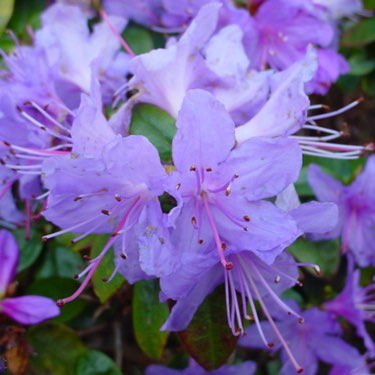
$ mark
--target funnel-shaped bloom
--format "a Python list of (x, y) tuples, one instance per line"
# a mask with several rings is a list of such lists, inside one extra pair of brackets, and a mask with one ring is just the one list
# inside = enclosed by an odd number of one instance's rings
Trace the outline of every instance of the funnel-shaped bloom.
[(352, 259), (349, 259), (348, 271), (346, 285), (340, 294), (332, 300), (325, 303), (323, 308), (327, 311), (339, 316), (343, 317), (355, 327), (358, 335), (362, 338), (370, 356), (375, 357), (375, 343), (366, 329), (365, 322), (375, 322), (375, 298), (374, 294), (375, 290), (375, 283), (370, 284), (365, 287), (360, 287), (360, 270), (354, 270)]
[[(341, 333), (340, 327), (336, 321), (331, 319), (331, 315), (314, 307), (304, 312), (300, 312), (304, 323), (296, 325), (292, 320), (288, 319), (280, 320), (281, 316), (278, 316), (278, 326), (290, 349), (304, 369), (303, 373), (307, 375), (316, 375), (319, 360), (329, 364), (346, 366), (352, 369), (363, 365), (363, 359), (359, 352), (353, 347), (348, 344), (340, 337)], [(253, 326), (247, 330), (247, 335), (240, 339), (240, 345), (247, 347), (261, 347), (262, 344), (255, 333), (255, 327)], [(281, 356), (283, 364), (280, 375), (289, 375), (294, 373), (293, 364), (283, 351)], [(264, 331), (270, 338), (275, 337), (271, 324), (265, 322), (261, 324)], [(275, 351), (280, 348), (279, 344), (276, 344)], [(295, 305), (294, 309), (298, 311), (296, 304), (292, 304)]]
[(7, 230), (0, 230), (0, 262), (1, 266), (0, 271), (0, 314), (5, 314), (19, 323), (27, 325), (36, 324), (59, 315), (59, 310), (54, 301), (48, 298), (40, 296), (7, 297), (7, 287), (13, 280), (17, 270), (19, 255), (19, 250), (14, 237)]
[(316, 195), (320, 201), (325, 201), (334, 202), (338, 205), (340, 214), (339, 221), (336, 227), (331, 231), (326, 234), (325, 238), (332, 238), (341, 237), (343, 252), (351, 251), (357, 263), (363, 267), (369, 266), (375, 264), (375, 198), (374, 194), (375, 188), (374, 184), (375, 178), (375, 156), (371, 156), (368, 160), (363, 172), (357, 176), (356, 180), (350, 186), (345, 186), (324, 172), (316, 165), (310, 165), (308, 172), (308, 180)]

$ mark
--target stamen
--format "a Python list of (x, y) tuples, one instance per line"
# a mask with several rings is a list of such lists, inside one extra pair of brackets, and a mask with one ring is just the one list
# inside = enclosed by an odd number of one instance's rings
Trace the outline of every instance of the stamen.
[(229, 270), (233, 268), (233, 266), (232, 262), (228, 262), (225, 258), (223, 249), (222, 248), (222, 242), (220, 238), (216, 224), (212, 215), (209, 203), (207, 198), (207, 194), (205, 192), (202, 194), (202, 198), (204, 205), (208, 218), (211, 229), (214, 236), (215, 241), (218, 254), (221, 262), (225, 269)]
[(359, 98), (359, 99), (335, 111), (330, 112), (325, 114), (315, 115), (317, 116), (312, 116), (308, 117), (308, 120), (313, 121), (333, 117), (343, 113), (351, 109), (356, 106), (361, 102), (363, 101), (363, 98)]
[(70, 130), (61, 124), (47, 112), (36, 103), (32, 101), (28, 102), (36, 109), (46, 118), (50, 121), (61, 130), (67, 132), (70, 136)]
[(57, 133), (47, 127), (35, 119), (26, 112), (21, 108), (17, 106), (17, 109), (24, 118), (25, 118), (32, 124), (38, 128), (43, 131), (45, 131), (50, 135), (55, 138), (69, 142), (72, 140), (68, 137)]
[(100, 11), (99, 9), (99, 13), (104, 22), (105, 22), (111, 31), (117, 39), (121, 45), (124, 49), (130, 56), (135, 57), (136, 55), (132, 50), (125, 40), (124, 40), (120, 34), (115, 28), (110, 21), (106, 13), (102, 8)]
[(262, 275), (259, 271), (256, 266), (254, 268), (251, 264), (251, 269), (256, 273), (259, 279), (269, 294), (272, 298), (280, 307), (283, 310), (289, 314), (294, 316), (298, 318), (299, 320), (303, 318), (280, 299), (278, 295), (272, 290)]
[[(90, 260), (89, 264), (85, 270), (80, 274), (81, 276), (87, 274), (86, 278), (84, 280), (78, 289), (69, 297), (62, 299), (57, 302), (59, 306), (63, 305), (74, 300), (81, 294), (88, 284), (96, 270), (100, 264), (103, 258), (114, 243), (118, 237), (111, 236), (107, 242), (105, 246), (99, 255), (95, 259)], [(116, 228), (114, 232), (118, 232), (123, 229), (127, 222), (133, 209), (137, 206), (141, 199), (139, 195), (131, 204)]]
[(295, 358), (289, 347), (278, 328), (268, 310), (263, 300), (259, 291), (256, 286), (256, 284), (253, 279), (250, 272), (249, 273), (247, 269), (241, 258), (238, 258), (242, 264), (242, 269), (243, 269), (248, 280), (257, 297), (257, 299), (262, 308), (262, 309), (268, 320), (277, 337), (284, 348), (293, 365), (298, 373), (303, 373), (303, 368), (299, 364)]

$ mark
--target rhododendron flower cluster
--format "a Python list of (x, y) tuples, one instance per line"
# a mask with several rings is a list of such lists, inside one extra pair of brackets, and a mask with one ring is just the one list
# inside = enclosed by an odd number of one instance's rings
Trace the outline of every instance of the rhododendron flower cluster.
[[(73, 277), (82, 281), (73, 293), (56, 301), (60, 308), (83, 295), (104, 259), (113, 251), (115, 264), (103, 282), (108, 283), (119, 273), (131, 284), (156, 278), (160, 283), (160, 301), (170, 301), (171, 311), (160, 330), (181, 331), (187, 328), (207, 296), (222, 284), (224, 292), (222, 300), (228, 326), (233, 336), (240, 336), (239, 346), (281, 351), (282, 374), (303, 373), (316, 375), (320, 360), (330, 367), (332, 372), (369, 373), (367, 361), (375, 356), (374, 343), (364, 323), (374, 321), (374, 285), (360, 286), (360, 268), (375, 265), (375, 156), (369, 156), (365, 167), (350, 186), (345, 186), (315, 165), (309, 165), (308, 180), (319, 201), (300, 199), (295, 188), (306, 156), (346, 160), (357, 159), (374, 152), (374, 144), (348, 144), (342, 131), (323, 126), (319, 121), (343, 113), (360, 104), (360, 99), (331, 111), (321, 104), (312, 104), (310, 94), (325, 94), (340, 75), (349, 71), (349, 65), (338, 51), (341, 19), (362, 12), (359, 1), (277, 0), (250, 1), (242, 8), (230, 0), (138, 1), (104, 0), (98, 13), (81, 2), (54, 3), (42, 13), (40, 28), (32, 33), (30, 46), (18, 43), (10, 54), (2, 53), (3, 61), (0, 83), (0, 141), (1, 167), (0, 218), (9, 229), (23, 225), (28, 236), (36, 220), (47, 220), (49, 232), (40, 237), (45, 241), (70, 233), (74, 244), (92, 235), (106, 235), (107, 241), (94, 258), (85, 257), (86, 267)], [(300, 268), (308, 268), (319, 275), (319, 264), (301, 261), (288, 249), (298, 238), (315, 240), (341, 238), (342, 257), (348, 262), (346, 285), (340, 294), (321, 305), (304, 310), (296, 301), (285, 298), (285, 292), (302, 284)], [(15, 274), (19, 250), (9, 232), (0, 231), (0, 312), (23, 324), (34, 324), (58, 314), (58, 307), (47, 298), (34, 296), (8, 297), (7, 288)], [(167, 145), (171, 157), (163, 157), (151, 131), (142, 135), (133, 131), (134, 112), (145, 103), (158, 108), (174, 124), (171, 140)], [(169, 36), (162, 47), (137, 55), (123, 36), (132, 21)], [(249, 361), (207, 372), (192, 359), (187, 369), (179, 371), (153, 364), (145, 374), (251, 374), (256, 365)], [(344, 340), (340, 316), (354, 326), (365, 347), (361, 352)]]

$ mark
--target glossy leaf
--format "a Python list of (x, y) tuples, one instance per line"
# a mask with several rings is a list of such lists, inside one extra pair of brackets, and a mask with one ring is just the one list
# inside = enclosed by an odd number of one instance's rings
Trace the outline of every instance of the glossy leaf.
[(69, 248), (59, 246), (55, 248), (49, 248), (44, 257), (43, 261), (36, 274), (37, 278), (47, 278), (52, 277), (73, 278), (73, 276), (81, 271), (84, 265), (84, 263), (80, 255), (75, 252)]
[(164, 111), (152, 105), (146, 104), (143, 104), (136, 106), (133, 112), (130, 128), (130, 133), (132, 134), (145, 135), (158, 150), (160, 157), (163, 161), (170, 161), (171, 159), (172, 142), (176, 129), (174, 119)]
[(21, 272), (29, 267), (35, 263), (42, 251), (43, 245), (41, 241), (41, 235), (37, 232), (33, 230), (31, 233), (31, 239), (25, 239), (25, 232), (23, 228), (19, 230), (15, 231), (15, 233), (20, 251), (20, 260), (18, 268), (18, 272)]
[(187, 329), (178, 334), (186, 350), (193, 359), (207, 370), (213, 370), (225, 364), (235, 347), (237, 339), (231, 332), (227, 323), (225, 299), (223, 288), (219, 288), (206, 298), (204, 302), (199, 308)]
[[(336, 240), (313, 242), (300, 239), (290, 246), (288, 249), (298, 261), (317, 264), (320, 268), (322, 276), (331, 276), (335, 274), (338, 268), (340, 259), (340, 255), (339, 242)], [(310, 267), (306, 267), (306, 270), (316, 276), (315, 270)]]
[(45, 375), (49, 374), (58, 375), (70, 375), (75, 374), (75, 369), (78, 364), (80, 358), (87, 353), (88, 349), (84, 345), (73, 330), (63, 325), (55, 323), (50, 323), (32, 327), (28, 333), (28, 340), (31, 346), (34, 355), (31, 358), (31, 363), (35, 373), (39, 375)]
[[(56, 300), (69, 296), (77, 289), (77, 282), (71, 278), (48, 277), (50, 278), (39, 279), (35, 280), (26, 290), (26, 294), (35, 295), (41, 295)], [(75, 317), (80, 314), (87, 305), (87, 301), (81, 299), (77, 299), (65, 305), (61, 309), (61, 314), (52, 320), (56, 322), (64, 322), (72, 320)]]
[(139, 25), (133, 24), (127, 27), (123, 34), (123, 38), (128, 44), (132, 50), (136, 55), (146, 53), (152, 50), (154, 47), (152, 36), (150, 31), (146, 29)]
[(133, 320), (133, 326), (136, 340), (142, 350), (150, 357), (154, 359), (161, 359), (168, 336), (168, 332), (160, 331), (160, 328), (167, 318), (169, 311), (167, 306), (159, 302), (159, 290), (158, 283), (154, 280), (147, 281), (141, 281), (135, 284), (133, 290), (132, 314)]
[[(120, 274), (116, 274), (116, 276), (109, 282), (105, 282), (102, 280), (110, 277), (114, 269), (114, 261), (113, 252), (109, 251), (104, 258), (98, 268), (94, 274), (92, 279), (93, 287), (95, 293), (98, 297), (102, 303), (106, 301), (122, 286), (124, 282), (124, 278)], [(108, 236), (96, 236), (96, 240), (91, 250), (90, 256), (93, 258), (97, 256), (101, 251), (105, 245), (108, 240)]]
[(369, 58), (365, 55), (361, 53), (357, 53), (349, 58), (350, 70), (350, 74), (360, 76), (368, 74), (374, 70), (375, 70), (375, 61)]
[(76, 369), (75, 375), (121, 375), (121, 371), (112, 360), (112, 359), (103, 353), (93, 350), (94, 351), (89, 351), (79, 358), (78, 363)]
[(15, 3), (13, 14), (9, 24), (9, 28), (17, 34), (24, 37), (28, 37), (26, 27), (29, 26), (36, 28), (40, 25), (40, 15), (46, 4), (45, 0), (17, 0)]
[(345, 184), (352, 182), (352, 181), (361, 170), (365, 160), (362, 158), (351, 160), (334, 159), (305, 156), (304, 159), (304, 165), (307, 166), (312, 163), (320, 165), (326, 172), (330, 174), (335, 178), (341, 181)]
[(375, 41), (375, 18), (366, 18), (368, 19), (363, 19), (350, 28), (344, 33), (342, 41), (343, 45), (349, 47), (359, 47), (364, 46)]

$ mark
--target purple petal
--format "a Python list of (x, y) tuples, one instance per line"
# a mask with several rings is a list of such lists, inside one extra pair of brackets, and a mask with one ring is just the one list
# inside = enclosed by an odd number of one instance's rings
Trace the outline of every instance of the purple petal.
[(236, 128), (236, 140), (241, 143), (250, 138), (258, 136), (265, 136), (270, 137), (290, 135), (299, 130), (305, 121), (306, 113), (310, 103), (304, 89), (304, 84), (311, 79), (316, 67), (316, 61), (313, 52), (311, 50), (305, 58), (299, 61), (286, 70), (274, 76), (272, 93), (268, 101), (252, 119), (246, 123)]
[(290, 215), (295, 219), (299, 228), (305, 233), (324, 233), (329, 231), (333, 229), (337, 225), (338, 219), (338, 208), (336, 204), (332, 203), (309, 202), (301, 205), (297, 208), (291, 211), (290, 210)]
[(233, 183), (233, 192), (236, 191), (243, 193), (249, 200), (256, 200), (271, 197), (276, 195), (282, 191), (290, 184), (297, 180), (302, 164), (302, 154), (299, 145), (295, 140), (287, 138), (270, 139), (260, 138), (248, 140), (232, 151), (225, 165), (225, 169), (240, 176)]
[[(205, 49), (206, 61), (209, 68), (222, 79), (232, 78), (236, 79), (240, 79), (245, 76), (249, 65), (249, 60), (246, 54), (242, 43), (243, 33), (241, 29), (238, 25), (230, 25), (223, 28), (211, 38)], [(231, 58), (227, 58), (230, 54)]]
[(313, 164), (308, 167), (308, 181), (318, 199), (321, 201), (338, 202), (339, 195), (343, 192), (344, 186), (338, 181), (329, 175), (323, 172), (319, 166)]
[(316, 74), (312, 81), (308, 82), (306, 86), (306, 90), (310, 93), (312, 92), (318, 94), (323, 95), (327, 93), (332, 83), (336, 82), (338, 78), (341, 74), (345, 74), (349, 72), (349, 65), (343, 56), (342, 56), (335, 51), (327, 48), (328, 49), (320, 49), (317, 51), (318, 55), (318, 62), (319, 66)]
[(19, 323), (27, 325), (36, 324), (48, 319), (52, 318), (60, 314), (60, 311), (56, 304), (56, 302), (48, 298), (39, 296), (24, 296), (22, 297), (8, 298), (0, 302), (0, 312), (4, 313)]
[(73, 142), (73, 152), (88, 156), (99, 156), (103, 150), (104, 146), (114, 139), (115, 135), (102, 112), (102, 105), (99, 82), (98, 83), (94, 78), (91, 83), (91, 95), (82, 94), (81, 103), (79, 107), (71, 129), (71, 134)]
[(184, 298), (179, 299), (173, 308), (168, 319), (160, 329), (170, 331), (180, 331), (186, 328), (189, 324), (198, 308), (208, 294), (212, 292), (219, 283), (223, 280), (223, 272), (222, 267), (220, 264), (208, 271), (204, 272), (200, 278), (186, 295)]
[(340, 338), (326, 335), (324, 340), (319, 340), (315, 348), (316, 353), (319, 359), (326, 363), (335, 364), (345, 365), (350, 366), (354, 369), (355, 368), (362, 365), (363, 360), (360, 354), (357, 349), (351, 346), (344, 341)]
[(204, 168), (209, 167), (214, 168), (221, 162), (226, 159), (230, 151), (234, 145), (234, 124), (232, 120), (222, 104), (214, 98), (214, 96), (207, 92), (202, 90), (190, 90), (186, 95), (177, 120), (177, 124), (178, 130), (173, 141), (173, 159), (177, 169), (183, 172), (188, 172), (191, 166), (199, 168)]
[(2, 229), (0, 232), (0, 265), (1, 263), (0, 272), (0, 298), (5, 292), (9, 283), (12, 281), (15, 275), (18, 264), (19, 256), (19, 251), (17, 243), (15, 239), (11, 233), (6, 230)]

